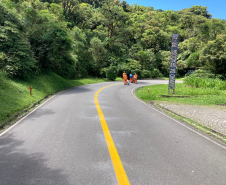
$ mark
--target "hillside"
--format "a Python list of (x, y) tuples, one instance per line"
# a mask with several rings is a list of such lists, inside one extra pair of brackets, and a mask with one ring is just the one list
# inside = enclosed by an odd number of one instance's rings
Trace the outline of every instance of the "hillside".
[[(90, 78), (92, 77), (75, 80), (67, 80), (52, 72), (47, 73), (39, 75), (33, 75), (25, 80), (15, 79), (13, 80), (8, 78), (5, 73), (0, 72), (0, 125), (7, 120), (12, 118), (13, 115), (16, 115), (15, 119), (26, 112), (21, 112), (27, 109), (28, 112), (36, 106), (41, 103), (47, 98), (56, 93), (65, 89), (82, 85), (94, 83), (99, 83), (107, 80), (102, 79)], [(30, 95), (30, 87), (32, 87), (32, 95)]]
[(124, 69), (127, 73), (132, 72), (137, 72), (140, 77), (151, 77), (168, 76), (169, 69), (171, 41), (172, 33), (179, 33), (180, 37), (179, 42), (179, 49), (177, 67), (177, 76), (182, 76), (190, 69), (194, 69), (198, 67), (210, 70), (216, 74), (225, 74), (226, 66), (226, 57), (225, 53), (226, 39), (226, 20), (214, 19), (208, 11), (207, 7), (201, 6), (195, 6), (175, 12), (170, 10), (164, 11), (160, 9), (155, 10), (151, 7), (147, 7), (136, 5), (129, 5), (125, 1), (109, 0), (105, 1), (64, 0), (41, 0), (31, 1), (5, 0), (0, 2), (0, 71), (6, 71), (9, 77), (27, 78), (31, 73), (42, 73), (48, 70), (52, 71), (63, 77), (72, 79), (84, 77), (88, 75), (95, 76), (106, 77), (106, 71), (111, 66), (116, 66), (120, 76)]

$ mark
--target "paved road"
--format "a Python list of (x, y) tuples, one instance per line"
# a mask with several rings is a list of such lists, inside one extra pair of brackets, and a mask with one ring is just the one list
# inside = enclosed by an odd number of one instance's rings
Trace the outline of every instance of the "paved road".
[[(5, 134), (0, 137), (0, 185), (26, 185), (30, 184), (45, 185), (49, 184), (58, 185), (114, 185), (118, 184), (100, 121), (94, 101), (94, 95), (101, 88), (118, 82), (108, 82), (104, 83), (81, 86), (63, 92), (55, 96), (32, 113)], [(100, 91), (98, 95), (98, 101), (106, 120), (107, 124), (128, 178), (131, 185), (165, 185), (170, 184), (187, 185), (214, 184), (221, 185), (226, 185), (226, 152), (225, 145), (213, 142), (211, 138), (206, 138), (198, 134), (140, 102), (131, 93), (132, 89), (137, 86), (161, 83), (167, 83), (167, 81), (155, 80), (149, 81), (139, 81), (139, 85), (132, 84), (128, 86), (121, 84), (108, 87)]]

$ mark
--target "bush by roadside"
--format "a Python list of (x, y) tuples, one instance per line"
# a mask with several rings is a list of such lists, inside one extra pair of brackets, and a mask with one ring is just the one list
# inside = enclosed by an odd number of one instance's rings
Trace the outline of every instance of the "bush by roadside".
[(207, 78), (218, 79), (224, 80), (225, 78), (224, 76), (219, 74), (215, 74), (209, 70), (197, 69), (199, 70), (195, 70), (191, 75), (190, 73), (189, 77)]
[[(30, 78), (25, 80), (13, 79), (8, 78), (4, 72), (0, 72), (0, 124), (6, 121), (10, 118), (17, 113), (22, 111), (22, 110), (26, 109), (47, 95), (72, 87), (88, 84), (94, 83), (98, 83), (107, 81), (107, 79), (102, 79), (98, 78), (98, 79), (91, 77), (82, 79), (74, 80), (67, 80), (54, 73), (51, 72), (47, 74), (35, 75)], [(29, 87), (32, 87), (32, 96), (30, 96), (30, 91)], [(119, 79), (118, 78), (115, 80), (122, 80), (121, 78)]]
[[(203, 105), (215, 105), (219, 104), (226, 105), (226, 93), (224, 90), (220, 90), (208, 88), (207, 89), (199, 88), (188, 87), (186, 84), (180, 83), (176, 83), (175, 86), (175, 94), (168, 94), (168, 86), (167, 84), (155, 85), (147, 86), (137, 89), (135, 93), (137, 97), (147, 102), (154, 101), (166, 101), (182, 103), (186, 104)], [(147, 89), (148, 89), (149, 87), (150, 94), (149, 94)]]
[(184, 83), (189, 86), (197, 88), (211, 88), (219, 90), (226, 90), (226, 81), (224, 81), (218, 78), (208, 78), (206, 77), (202, 78), (191, 75), (191, 76), (188, 77), (184, 79)]
[(111, 66), (111, 68), (110, 66), (106, 72), (106, 77), (110, 80), (115, 80), (117, 78), (118, 70), (116, 66)]

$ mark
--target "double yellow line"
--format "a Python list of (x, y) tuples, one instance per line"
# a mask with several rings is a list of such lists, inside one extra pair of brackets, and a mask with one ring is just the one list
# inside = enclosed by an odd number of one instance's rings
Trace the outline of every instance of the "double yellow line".
[(97, 99), (98, 93), (105, 88), (115, 85), (119, 85), (118, 84), (114, 84), (112, 85), (106, 86), (102, 88), (96, 92), (94, 100), (95, 100), (95, 103), (99, 116), (102, 127), (105, 137), (108, 148), (111, 158), (114, 168), (119, 185), (128, 185), (130, 184), (124, 169), (121, 161), (114, 143), (109, 130), (103, 114)]

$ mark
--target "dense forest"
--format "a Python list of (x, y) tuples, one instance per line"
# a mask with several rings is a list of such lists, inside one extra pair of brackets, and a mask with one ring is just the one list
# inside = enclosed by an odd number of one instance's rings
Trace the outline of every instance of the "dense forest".
[(226, 20), (214, 19), (205, 6), (194, 6), (178, 11), (156, 9), (137, 5), (129, 5), (126, 1), (112, 0), (7, 0), (1, 0), (0, 5), (0, 70), (7, 74), (11, 78), (24, 78), (28, 76), (32, 73), (44, 73), (47, 71), (52, 71), (63, 77), (71, 79), (93, 76), (105, 77), (110, 73), (117, 73), (120, 77), (124, 70), (128, 73), (138, 73), (138, 77), (151, 78), (165, 76), (169, 76), (169, 69), (171, 53), (171, 41), (173, 33), (179, 33), (179, 43), (177, 63), (177, 75), (182, 76), (186, 74), (188, 70), (200, 68), (210, 71), (215, 74), (225, 75), (226, 67)]

